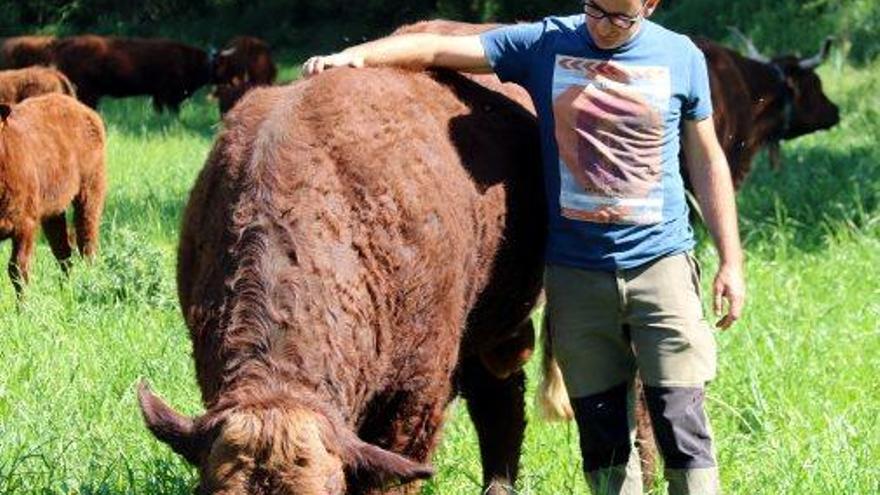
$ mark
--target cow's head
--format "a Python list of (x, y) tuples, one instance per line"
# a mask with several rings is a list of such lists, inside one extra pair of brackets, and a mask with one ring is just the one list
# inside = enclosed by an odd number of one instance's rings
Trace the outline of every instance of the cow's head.
[(817, 54), (808, 58), (802, 58), (794, 56), (783, 56), (774, 58), (771, 62), (781, 69), (787, 89), (790, 93), (791, 103), (791, 113), (788, 127), (780, 138), (790, 139), (816, 131), (831, 128), (840, 122), (839, 108), (823, 93), (822, 82), (814, 70), (827, 59), (833, 40), (828, 37)]
[(779, 56), (774, 58), (767, 57), (759, 52), (752, 41), (736, 28), (730, 28), (733, 33), (743, 41), (748, 50), (747, 57), (770, 67), (776, 76), (779, 91), (782, 96), (784, 109), (781, 118), (782, 124), (776, 139), (790, 139), (816, 131), (831, 128), (840, 121), (839, 108), (824, 94), (821, 81), (814, 70), (828, 58), (834, 40), (830, 36), (823, 42), (818, 53), (813, 56), (804, 58), (792, 55)]
[(153, 434), (200, 470), (199, 494), (222, 495), (343, 495), (346, 491), (346, 473), (358, 473), (379, 479), (407, 481), (429, 477), (434, 472), (430, 466), (419, 464), (398, 455), (362, 441), (352, 432), (311, 407), (265, 397), (250, 407), (235, 407), (193, 418), (180, 415), (168, 406), (142, 383), (139, 388), (139, 402), (146, 424)]
[(223, 84), (230, 85), (245, 82), (244, 80), (247, 76), (246, 68), (241, 58), (240, 50), (238, 46), (232, 46), (224, 49), (216, 54), (212, 61), (212, 82), (215, 84)]

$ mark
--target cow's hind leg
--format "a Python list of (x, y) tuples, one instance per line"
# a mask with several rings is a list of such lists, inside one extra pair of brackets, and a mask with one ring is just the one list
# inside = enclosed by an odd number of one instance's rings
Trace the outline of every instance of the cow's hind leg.
[(91, 259), (97, 253), (99, 237), (99, 225), (103, 209), (105, 189), (103, 173), (86, 179), (79, 194), (74, 201), (74, 219), (78, 249), (83, 257)]
[(51, 249), (63, 272), (67, 274), (70, 268), (70, 259), (72, 252), (66, 219), (64, 213), (44, 220), (42, 224), (43, 230)]

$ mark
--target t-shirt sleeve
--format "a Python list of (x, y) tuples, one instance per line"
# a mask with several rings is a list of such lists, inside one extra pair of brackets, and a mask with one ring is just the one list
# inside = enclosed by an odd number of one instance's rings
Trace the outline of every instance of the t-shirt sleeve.
[(507, 26), (485, 32), (480, 35), (480, 39), (489, 62), (497, 76), (504, 82), (513, 82), (523, 85), (528, 77), (533, 64), (535, 52), (543, 32), (543, 23), (532, 23)]
[(684, 119), (697, 121), (703, 120), (711, 116), (713, 111), (707, 65), (705, 57), (701, 50), (694, 46), (692, 50), (691, 62), (689, 69), (690, 78), (689, 83), (689, 89), (683, 111), (683, 115)]

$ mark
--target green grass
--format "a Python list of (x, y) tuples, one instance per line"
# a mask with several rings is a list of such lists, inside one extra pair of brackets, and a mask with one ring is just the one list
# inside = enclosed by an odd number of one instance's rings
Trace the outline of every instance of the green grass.
[[(856, 69), (846, 66), (822, 68), (830, 96), (841, 104), (844, 121), (836, 129), (786, 144), (784, 171), (774, 174), (762, 161), (739, 195), (744, 240), (748, 254), (749, 303), (744, 319), (732, 330), (719, 335), (720, 373), (709, 392), (709, 411), (713, 420), (725, 489), (731, 494), (871, 494), (880, 492), (880, 380), (880, 183), (880, 63)], [(102, 253), (95, 265), (76, 264), (71, 280), (65, 283), (44, 241), (39, 246), (27, 301), (17, 309), (10, 283), (0, 277), (0, 494), (117, 494), (128, 493), (189, 494), (196, 473), (144, 429), (133, 389), (142, 376), (177, 408), (188, 415), (201, 412), (187, 333), (178, 311), (174, 285), (175, 251), (182, 207), (213, 140), (217, 111), (202, 93), (184, 107), (180, 117), (154, 115), (147, 100), (107, 101), (101, 110), (108, 124), (109, 193), (102, 231)], [(519, 487), (524, 494), (585, 493), (573, 424), (545, 424), (530, 420)], [(475, 437), (462, 404), (451, 407), (442, 445), (435, 458), (438, 476), (424, 486), (424, 494), (471, 494), (479, 492), (480, 472)], [(704, 243), (698, 253), (710, 276), (716, 263), (710, 247)], [(8, 259), (9, 242), (0, 245), (0, 260)], [(293, 78), (297, 71), (290, 65), (283, 72)]]

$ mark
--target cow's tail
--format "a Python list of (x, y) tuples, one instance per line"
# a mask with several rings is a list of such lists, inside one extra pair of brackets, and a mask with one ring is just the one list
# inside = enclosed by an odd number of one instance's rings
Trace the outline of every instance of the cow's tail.
[(75, 98), (77, 96), (75, 87), (71, 80), (65, 75), (59, 71), (59, 78), (62, 88), (64, 94), (71, 96)]
[(542, 418), (547, 421), (567, 421), (572, 419), (574, 415), (567, 390), (564, 383), (561, 370), (553, 355), (552, 346), (552, 334), (549, 313), (545, 307), (541, 334), (542, 356), (542, 377), (537, 396), (538, 409)]

